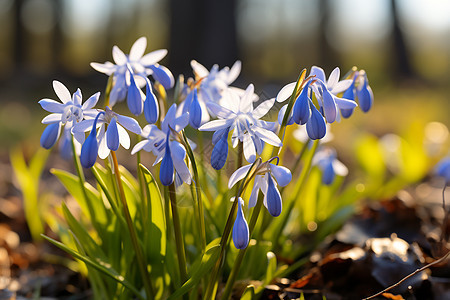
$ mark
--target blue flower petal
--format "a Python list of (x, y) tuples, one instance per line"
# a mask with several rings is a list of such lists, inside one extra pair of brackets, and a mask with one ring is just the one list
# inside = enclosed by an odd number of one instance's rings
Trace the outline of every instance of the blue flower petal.
[(214, 169), (218, 170), (222, 169), (226, 162), (228, 153), (228, 130), (229, 132), (228, 128), (222, 135), (220, 139), (215, 145), (212, 151), (211, 158), (211, 164)]
[(115, 151), (119, 150), (118, 149), (120, 144), (119, 139), (119, 134), (117, 126), (117, 122), (115, 117), (114, 116), (111, 120), (106, 132), (106, 138), (107, 146), (110, 150)]
[(61, 138), (59, 146), (60, 154), (63, 159), (68, 160), (72, 159), (73, 155), (72, 144), (72, 136), (69, 130), (66, 129), (63, 134), (62, 138)]
[(327, 160), (322, 168), (322, 183), (326, 185), (330, 185), (334, 182), (335, 176), (336, 175), (333, 166), (333, 159), (331, 156), (331, 158)]
[(281, 196), (277, 188), (276, 187), (271, 174), (267, 174), (268, 178), (268, 184), (266, 197), (267, 201), (267, 208), (270, 214), (275, 217), (279, 216), (282, 210), (282, 205)]
[(308, 136), (313, 140), (315, 140), (320, 139), (324, 137), (326, 133), (326, 126), (325, 121), (323, 117), (320, 113), (315, 107), (312, 103), (310, 103), (311, 113), (311, 117), (306, 124), (306, 128)]
[(371, 108), (373, 104), (373, 94), (369, 86), (368, 87), (368, 82), (367, 77), (364, 77), (364, 82), (362, 88), (357, 93), (359, 104), (363, 112), (368, 112)]
[(167, 137), (166, 143), (165, 154), (162, 160), (160, 167), (160, 179), (161, 183), (165, 186), (168, 186), (173, 183), (174, 177), (174, 167), (168, 140), (168, 138)]
[(149, 80), (146, 78), (147, 83), (146, 86), (146, 98), (144, 102), (144, 112), (145, 118), (149, 124), (153, 124), (157, 122), (159, 115), (159, 111), (158, 102), (152, 90)]
[(41, 136), (40, 141), (41, 146), (46, 149), (50, 149), (56, 142), (60, 134), (60, 124), (61, 123), (57, 122), (55, 123), (49, 124), (44, 130)]
[(242, 197), (234, 201), (239, 201), (238, 206), (237, 213), (232, 232), (232, 236), (233, 242), (236, 248), (239, 249), (244, 249), (248, 246), (249, 238), (249, 228), (241, 207), (242, 203)]
[(155, 80), (162, 84), (165, 89), (169, 89), (173, 87), (174, 85), (174, 78), (172, 74), (169, 69), (163, 66), (159, 65), (156, 64), (149, 67), (152, 69), (153, 73), (152, 75)]
[(127, 102), (128, 107), (131, 113), (137, 116), (141, 114), (143, 110), (143, 103), (141, 95), (141, 91), (137, 85), (135, 81), (132, 73), (130, 73), (130, 86), (128, 87)]
[(96, 137), (96, 130), (94, 126), (91, 132), (84, 142), (81, 150), (80, 161), (81, 165), (85, 168), (90, 168), (95, 164), (98, 152), (98, 145)]
[(308, 96), (308, 91), (311, 80), (305, 86), (296, 101), (293, 107), (293, 119), (295, 123), (302, 125), (306, 123), (309, 119), (311, 115), (311, 110), (309, 106), (309, 102), (311, 101)]
[[(344, 93), (342, 97), (342, 98), (355, 101), (355, 89), (354, 82), (355, 84), (355, 79), (354, 79), (351, 85)], [(354, 109), (340, 109), (341, 115), (345, 118), (349, 118), (353, 113)], [(356, 79), (356, 76), (355, 77)]]
[(200, 104), (198, 100), (197, 90), (196, 88), (190, 93), (193, 93), (193, 97), (189, 108), (189, 122), (192, 127), (196, 129), (198, 129), (201, 125), (202, 116), (202, 112)]

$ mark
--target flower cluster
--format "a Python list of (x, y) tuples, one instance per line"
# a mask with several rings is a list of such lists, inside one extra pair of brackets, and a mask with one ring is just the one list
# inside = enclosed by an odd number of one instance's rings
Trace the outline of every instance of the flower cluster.
[[(252, 83), (244, 90), (231, 86), (241, 72), (241, 62), (237, 61), (231, 68), (220, 69), (216, 64), (209, 71), (195, 60), (191, 61), (194, 77), (180, 83), (177, 87), (175, 103), (169, 107), (165, 98), (153, 90), (172, 89), (175, 81), (171, 71), (158, 63), (167, 55), (167, 50), (157, 50), (144, 55), (147, 44), (146, 38), (142, 37), (135, 42), (127, 56), (117, 46), (113, 47), (112, 55), (114, 62), (90, 63), (94, 69), (109, 76), (111, 87), (104, 109), (94, 109), (101, 93), (96, 93), (83, 103), (80, 89), (71, 95), (67, 88), (57, 80), (53, 82), (54, 91), (62, 103), (49, 99), (39, 101), (40, 105), (51, 114), (41, 121), (47, 125), (41, 137), (41, 145), (48, 150), (57, 142), (63, 126), (62, 155), (71, 158), (70, 143), (82, 145), (79, 154), (82, 167), (91, 168), (99, 157), (105, 159), (120, 146), (129, 149), (133, 140), (128, 131), (139, 137), (131, 151), (133, 155), (142, 150), (153, 153), (156, 158), (153, 165), (160, 163), (159, 180), (165, 186), (193, 183), (192, 164), (187, 158), (187, 150), (194, 147), (184, 136), (183, 130), (188, 126), (196, 130), (214, 132), (212, 138), (213, 149), (210, 160), (212, 168), (219, 170), (226, 166), (229, 150), (229, 141), (234, 149), (240, 144), (241, 154), (250, 165), (241, 166), (231, 175), (228, 185), (230, 189), (238, 182), (247, 177), (253, 163), (260, 159), (266, 145), (279, 149), (283, 146), (282, 133), (286, 126), (301, 125), (300, 130), (304, 130), (311, 141), (325, 138), (329, 124), (351, 116), (357, 106), (364, 112), (369, 111), (373, 103), (373, 94), (368, 83), (367, 74), (362, 70), (352, 69), (344, 79), (340, 79), (340, 68), (334, 68), (327, 80), (324, 70), (316, 66), (312, 67), (309, 75), (283, 87), (275, 97), (261, 102)], [(248, 208), (255, 207), (261, 190), (264, 204), (271, 216), (278, 217), (283, 211), (282, 195), (276, 186), (285, 187), (293, 178), (288, 168), (272, 163), (275, 157), (257, 165), (257, 171), (245, 180), (253, 182), (252, 192), (248, 201)], [(331, 184), (336, 174), (344, 177), (348, 170), (336, 158), (335, 151), (322, 149), (312, 162), (322, 170), (324, 184)], [(235, 246), (240, 249), (247, 247), (249, 239), (249, 231), (243, 208), (245, 201), (238, 195), (237, 213), (232, 234)], [(289, 98), (289, 103), (284, 105), (278, 113), (278, 122), (266, 119), (276, 102), (286, 102)], [(134, 117), (125, 116), (113, 111), (113, 106), (126, 99), (129, 111)], [(147, 123), (142, 129), (136, 119), (143, 114)]]

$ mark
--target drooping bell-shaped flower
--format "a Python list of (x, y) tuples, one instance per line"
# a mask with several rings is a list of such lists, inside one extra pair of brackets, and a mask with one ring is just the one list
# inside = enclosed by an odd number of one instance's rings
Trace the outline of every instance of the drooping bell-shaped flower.
[(267, 183), (268, 183), (266, 195), (267, 208), (270, 214), (275, 217), (279, 216), (282, 210), (282, 205), (281, 196), (279, 192), (274, 183), (274, 181), (271, 175), (267, 173)]
[(81, 165), (85, 168), (90, 168), (95, 164), (98, 153), (97, 128), (96, 130), (98, 118), (102, 115), (104, 115), (104, 112), (100, 112), (96, 117), (93, 123), (92, 128), (90, 133), (83, 144), (82, 148), (81, 149), (80, 161)]
[(168, 138), (168, 135), (167, 137), (165, 150), (165, 154), (161, 162), (160, 171), (160, 179), (161, 183), (165, 186), (168, 186), (173, 183), (174, 177), (174, 167), (170, 149)]
[(239, 249), (244, 249), (248, 246), (249, 240), (249, 228), (243, 212), (242, 207), (244, 203), (243, 199), (239, 197), (237, 200), (234, 201), (239, 201), (238, 205), (236, 218), (233, 226), (232, 235), (233, 242), (236, 248)]
[(153, 124), (156, 123), (159, 117), (159, 107), (158, 102), (155, 96), (151, 87), (150, 81), (146, 77), (146, 97), (144, 103), (144, 114), (145, 118), (149, 124)]
[(311, 114), (310, 118), (306, 124), (306, 128), (308, 136), (313, 140), (315, 140), (320, 139), (324, 137), (326, 133), (326, 126), (324, 118), (322, 115), (310, 101)]
[(44, 130), (42, 134), (40, 139), (40, 143), (43, 148), (48, 149), (52, 148), (53, 146), (56, 142), (60, 134), (61, 128), (60, 124), (61, 123), (57, 122), (56, 123), (52, 123), (48, 125), (47, 126)]
[(312, 81), (308, 81), (297, 99), (293, 107), (293, 119), (295, 123), (302, 125), (306, 123), (309, 119), (311, 115), (311, 113), (310, 104), (311, 100), (308, 95), (309, 90), (309, 86), (311, 82)]
[(373, 93), (368, 83), (367, 75), (364, 72), (363, 78), (363, 82), (361, 86), (357, 89), (357, 93), (358, 101), (362, 111), (364, 112), (368, 112), (371, 108), (373, 104)]
[(218, 170), (222, 169), (226, 162), (228, 154), (228, 134), (229, 130), (227, 128), (219, 140), (215, 145), (212, 151), (211, 158), (211, 164), (214, 169)]
[[(288, 104), (286, 104), (279, 110), (278, 117), (278, 124), (281, 125), (282, 125), (284, 117), (285, 116)], [(293, 113), (292, 109), (288, 118), (286, 125), (288, 126), (294, 124)]]
[(348, 170), (346, 166), (336, 158), (336, 152), (331, 148), (324, 148), (317, 152), (313, 159), (313, 165), (317, 165), (321, 169), (322, 173), (322, 183), (326, 185), (330, 185), (334, 182), (336, 175), (342, 176), (346, 176), (348, 174)]
[(158, 64), (155, 64), (149, 67), (151, 69), (153, 73), (152, 74), (153, 78), (160, 83), (165, 89), (169, 89), (173, 87), (175, 82), (174, 78), (172, 74), (169, 69), (163, 66)]
[(108, 148), (113, 151), (117, 151), (119, 147), (120, 143), (119, 142), (119, 135), (117, 127), (117, 123), (116, 118), (112, 118), (106, 131), (106, 139)]
[[(73, 158), (72, 140), (73, 138), (71, 133), (71, 129), (64, 129), (61, 139), (59, 143), (59, 149), (61, 157), (66, 160), (69, 160)], [(75, 141), (74, 141), (76, 150), (79, 144)]]
[(143, 104), (142, 93), (140, 89), (137, 85), (133, 75), (133, 73), (130, 66), (128, 66), (130, 78), (130, 84), (128, 88), (127, 99), (127, 104), (130, 111), (130, 112), (136, 116), (138, 116), (142, 114), (143, 108)]

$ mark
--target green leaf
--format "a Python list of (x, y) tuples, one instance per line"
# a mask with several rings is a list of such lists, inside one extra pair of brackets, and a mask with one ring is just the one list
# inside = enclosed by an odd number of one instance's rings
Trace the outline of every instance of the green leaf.
[(94, 260), (88, 257), (83, 255), (78, 252), (55, 240), (45, 235), (40, 235), (45, 239), (59, 248), (65, 251), (71, 255), (75, 258), (80, 260), (94, 268), (113, 279), (127, 288), (135, 294), (140, 300), (146, 300), (140, 293), (136, 287), (135, 287), (129, 282), (126, 279), (110, 266), (110, 264), (97, 258)]
[(251, 300), (255, 299), (255, 286), (253, 285), (248, 285), (244, 291), (240, 299), (243, 300)]
[(204, 276), (209, 272), (216, 262), (219, 257), (220, 251), (220, 247), (219, 243), (221, 238), (217, 238), (209, 244), (207, 246), (204, 255), (203, 255), (200, 263), (192, 266), (192, 270), (189, 279), (178, 289), (166, 300), (171, 300), (176, 299), (190, 291), (201, 279)]
[(42, 213), (45, 209), (44, 203), (39, 202), (39, 183), (41, 174), (43, 170), (49, 154), (49, 151), (42, 149), (38, 150), (31, 159), (29, 166), (27, 166), (22, 152), (18, 149), (13, 149), (10, 153), (10, 159), (13, 170), (23, 195), (24, 203), (25, 216), (32, 235), (33, 239), (37, 240), (41, 239), (40, 234), (44, 232), (44, 227)]
[(147, 228), (149, 237), (147, 240), (148, 257), (150, 262), (161, 262), (166, 254), (166, 229), (165, 214), (161, 194), (158, 186), (150, 171), (144, 166), (141, 163), (139, 166), (143, 172), (146, 185), (146, 192), (148, 204), (148, 208), (149, 224), (145, 225), (150, 227)]
[[(104, 204), (99, 192), (93, 187), (89, 183), (85, 182), (84, 185), (85, 190), (88, 197), (88, 202), (85, 198), (81, 189), (78, 177), (68, 172), (62, 170), (52, 169), (51, 171), (61, 182), (67, 190), (77, 201), (84, 215), (88, 217), (88, 218), (96, 228), (99, 234), (103, 234), (103, 229), (106, 228), (107, 220), (107, 216)], [(96, 226), (98, 224), (103, 224)]]

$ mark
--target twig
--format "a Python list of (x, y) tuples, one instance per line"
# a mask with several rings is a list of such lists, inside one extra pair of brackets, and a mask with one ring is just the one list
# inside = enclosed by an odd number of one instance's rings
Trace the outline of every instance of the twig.
[[(384, 293), (396, 287), (402, 283), (406, 280), (419, 273), (431, 267), (432, 266), (444, 261), (450, 254), (449, 250), (444, 256), (439, 259), (420, 268), (411, 273), (396, 283), (381, 291), (369, 297), (363, 299), (363, 300), (367, 300), (372, 299), (383, 294)], [(447, 186), (447, 181), (444, 186), (442, 194), (443, 200), (443, 207), (445, 216), (443, 222), (443, 229), (442, 227), (443, 232), (446, 225), (447, 219), (447, 214), (445, 206), (445, 197), (444, 199), (445, 190)], [(444, 232), (441, 236), (441, 242), (446, 240), (445, 239), (445, 235)]]
[(408, 275), (396, 283), (381, 291), (369, 297), (363, 299), (363, 300), (367, 300), (372, 299), (383, 294), (384, 293), (399, 285), (411, 277), (425, 270), (430, 267), (443, 261), (450, 255), (450, 251), (444, 255), (444, 256), (437, 260), (433, 262), (428, 264), (421, 268), (416, 270), (412, 273)]

